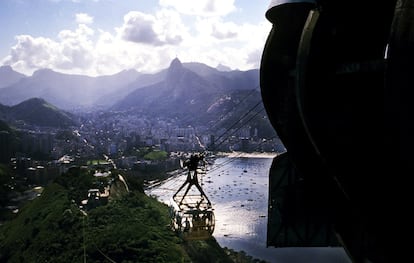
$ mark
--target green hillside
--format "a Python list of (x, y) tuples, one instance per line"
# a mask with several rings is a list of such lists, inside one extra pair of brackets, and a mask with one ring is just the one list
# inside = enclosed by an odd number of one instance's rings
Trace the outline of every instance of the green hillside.
[(20, 137), (18, 133), (13, 129), (5, 122), (1, 120), (0, 121), (0, 163), (7, 163), (10, 161), (10, 157), (14, 156), (15, 153), (19, 148), (21, 144)]
[[(0, 227), (0, 262), (85, 262), (139, 262), (232, 262), (214, 239), (203, 242), (185, 243), (170, 230), (167, 206), (139, 191), (133, 191), (103, 206), (90, 210), (86, 216), (80, 211), (74, 201), (71, 201), (74, 196), (67, 186), (73, 183), (69, 182), (65, 187), (57, 183), (52, 184), (46, 187), (42, 195), (26, 205), (15, 219)], [(67, 181), (61, 178), (57, 181)]]
[(70, 114), (63, 111), (54, 106), (42, 99), (38, 98), (33, 98), (22, 102), (21, 103), (10, 108), (11, 113), (13, 114), (14, 118), (18, 120), (22, 120), (28, 123), (40, 126), (55, 127), (66, 128), (70, 126), (75, 124)]

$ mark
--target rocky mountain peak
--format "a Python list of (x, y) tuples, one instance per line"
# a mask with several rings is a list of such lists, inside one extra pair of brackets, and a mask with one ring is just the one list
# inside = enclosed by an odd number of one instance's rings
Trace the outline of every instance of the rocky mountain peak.
[(173, 81), (178, 76), (182, 74), (185, 69), (184, 68), (181, 62), (178, 58), (176, 58), (172, 60), (168, 69), (167, 78), (169, 81)]
[(170, 64), (170, 68), (181, 68), (182, 66), (182, 64), (180, 60), (176, 57), (176, 58), (173, 59)]

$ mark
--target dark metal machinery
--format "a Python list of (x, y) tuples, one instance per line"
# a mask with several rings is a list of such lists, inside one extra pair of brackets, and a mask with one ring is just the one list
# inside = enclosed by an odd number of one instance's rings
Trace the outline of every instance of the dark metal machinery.
[(403, 253), (397, 248), (395, 241), (400, 239), (408, 225), (403, 223), (408, 199), (404, 188), (405, 174), (400, 171), (410, 171), (409, 164), (414, 161), (414, 106), (412, 102), (414, 89), (414, 0), (356, 1), (318, 1), (317, 7), (307, 3), (282, 5), (270, 10), (266, 15), (274, 25), (266, 43), (262, 58), (261, 71), (261, 86), (263, 101), (270, 120), (287, 150), (285, 154), (276, 158), (270, 172), (268, 246), (335, 246), (342, 244), (354, 262), (398, 262), (397, 257)]

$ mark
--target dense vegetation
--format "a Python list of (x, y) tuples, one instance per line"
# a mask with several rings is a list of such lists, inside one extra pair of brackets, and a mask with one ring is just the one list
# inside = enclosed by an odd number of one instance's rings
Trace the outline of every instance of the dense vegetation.
[(89, 174), (79, 169), (73, 169), (53, 183), (46, 187), (42, 195), (26, 205), (15, 219), (0, 227), (0, 262), (81, 262), (85, 260), (89, 262), (232, 262), (223, 249), (220, 248), (214, 239), (203, 241), (187, 243), (178, 238), (170, 228), (167, 207), (163, 204), (139, 191), (140, 186), (139, 182), (133, 182), (133, 191), (129, 192), (105, 205), (88, 211), (87, 216), (78, 208), (77, 200), (82, 199), (81, 193), (90, 185), (96, 184)]
[[(0, 163), (8, 163), (18, 148), (20, 147), (21, 143), (19, 134), (13, 129), (5, 122), (0, 119)], [(0, 118), (1, 116), (1, 111), (0, 113)]]
[(46, 188), (41, 197), (34, 200), (29, 204), (23, 208), (18, 217), (2, 226), (0, 234), (0, 262), (44, 262), (48, 261), (59, 262), (80, 262), (82, 258), (82, 218), (79, 210), (75, 204), (71, 203), (66, 192), (61, 185), (53, 184)]
[(164, 151), (152, 151), (148, 153), (144, 156), (144, 159), (149, 160), (163, 160), (167, 159), (168, 155), (168, 153)]
[(126, 154), (131, 156), (135, 156), (139, 159), (154, 160), (163, 160), (167, 158), (168, 157), (168, 153), (164, 151), (156, 150), (152, 147), (144, 146), (146, 147), (130, 147), (132, 148), (126, 150)]
[(11, 177), (10, 169), (5, 165), (0, 163), (0, 221), (2, 221), (8, 218), (10, 218), (11, 215), (10, 210), (5, 208), (5, 207), (8, 203), (8, 201), (9, 195), (11, 191), (10, 186), (12, 182)]
[(40, 126), (66, 128), (70, 126), (75, 125), (75, 122), (72, 115), (68, 113), (61, 110), (47, 102), (43, 99), (39, 98), (32, 98), (22, 102), (17, 105), (10, 107), (10, 112), (14, 118), (18, 120), (22, 120), (28, 123)]

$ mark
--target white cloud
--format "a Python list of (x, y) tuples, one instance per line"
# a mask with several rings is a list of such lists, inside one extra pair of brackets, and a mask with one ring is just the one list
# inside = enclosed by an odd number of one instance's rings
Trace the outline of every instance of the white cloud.
[(62, 68), (69, 68), (88, 69), (92, 65), (94, 58), (93, 54), (94, 52), (94, 44), (91, 38), (94, 34), (94, 31), (90, 28), (83, 24), (80, 24), (76, 30), (74, 31), (65, 30), (60, 32), (58, 36), (60, 40), (59, 45), (61, 49), (59, 55), (64, 59), (64, 63), (59, 65)]
[(59, 49), (59, 45), (55, 42), (49, 39), (41, 37), (35, 38), (28, 35), (20, 35), (16, 37), (17, 44), (12, 48), (9, 56), (4, 60), (4, 64), (8, 64), (11, 65), (18, 70), (26, 73), (28, 68), (51, 68), (55, 64), (56, 58), (54, 55), (57, 51)]
[(62, 30), (55, 40), (49, 38), (35, 37), (28, 35), (20, 35), (16, 37), (16, 44), (13, 46), (9, 55), (1, 61), (1, 64), (10, 65), (17, 71), (30, 75), (37, 69), (48, 68), (60, 72), (74, 74), (82, 74), (95, 76), (100, 75), (114, 74), (122, 70), (134, 68), (142, 72), (153, 72), (166, 67), (175, 55), (170, 48), (161, 46), (139, 45), (135, 43), (123, 40), (119, 35), (115, 35), (101, 30), (95, 31), (81, 23), (76, 30)]
[(232, 22), (226, 22), (219, 18), (199, 18), (196, 23), (198, 35), (194, 36), (191, 43), (188, 48), (187, 54), (191, 55), (190, 60), (206, 63), (213, 66), (220, 64), (220, 63), (235, 69), (245, 70), (259, 67), (261, 55), (266, 39), (271, 27), (268, 23), (264, 22), (260, 24), (256, 25), (246, 23), (244, 24), (236, 24)]
[(123, 38), (128, 41), (153, 45), (161, 45), (162, 43), (154, 29), (155, 23), (156, 21), (154, 16), (142, 13), (137, 11), (132, 11), (134, 12), (130, 12), (124, 16), (124, 23), (120, 30)]
[(183, 40), (183, 36), (188, 34), (186, 28), (183, 24), (179, 15), (175, 12), (167, 10), (158, 11), (155, 16), (136, 11), (130, 12), (124, 16), (124, 24), (117, 30), (125, 40), (137, 43), (147, 44), (156, 46), (167, 45), (177, 45)]
[(163, 42), (168, 44), (175, 45), (180, 44), (185, 39), (190, 37), (189, 33), (189, 29), (185, 26), (181, 19), (181, 16), (177, 12), (169, 10), (164, 10), (156, 12), (156, 20), (155, 29), (158, 33)]
[(93, 63), (94, 59), (93, 52), (94, 47), (90, 38), (94, 35), (94, 31), (81, 23), (75, 31), (65, 30), (61, 31), (58, 36), (58, 41), (47, 38), (39, 37), (34, 37), (27, 35), (20, 35), (16, 37), (17, 44), (13, 46), (10, 55), (3, 60), (3, 63), (11, 65), (17, 70), (28, 73), (41, 68), (49, 68), (61, 71), (76, 71), (80, 72), (87, 71)]
[(79, 24), (92, 24), (94, 19), (93, 17), (85, 13), (79, 13), (75, 15), (76, 19), (76, 22)]
[(159, 5), (163, 7), (171, 7), (177, 10), (178, 12), (189, 15), (206, 16), (222, 16), (226, 15), (235, 10), (234, 0), (159, 0)]
[(219, 40), (224, 40), (235, 39), (240, 35), (239, 31), (241, 30), (240, 26), (232, 22), (224, 22), (219, 18), (213, 17), (215, 18), (206, 18), (198, 19), (196, 25), (197, 30), (203, 35), (213, 37)]
[[(65, 73), (94, 75), (113, 74), (125, 69), (133, 68), (142, 72), (153, 72), (168, 67), (172, 59), (178, 56), (183, 63), (192, 61), (205, 63), (213, 67), (222, 64), (235, 69), (245, 70), (259, 67), (261, 52), (271, 25), (265, 21), (261, 24), (255, 25), (246, 23), (242, 24), (226, 21), (223, 17), (213, 16), (182, 16), (176, 9), (164, 8), (150, 14), (135, 11), (127, 13), (122, 24), (114, 28), (115, 32), (96, 29), (96, 24), (79, 23), (75, 29), (60, 31), (56, 38), (35, 37), (28, 35), (20, 35), (16, 37), (16, 42), (7, 57), (3, 59), (0, 63), (10, 65), (16, 70), (28, 74), (40, 68), (48, 68)], [(221, 1), (213, 2), (199, 1), (205, 3), (221, 3)], [(233, 1), (222, 1), (229, 3), (233, 5)], [(90, 16), (84, 13), (84, 18)]]

